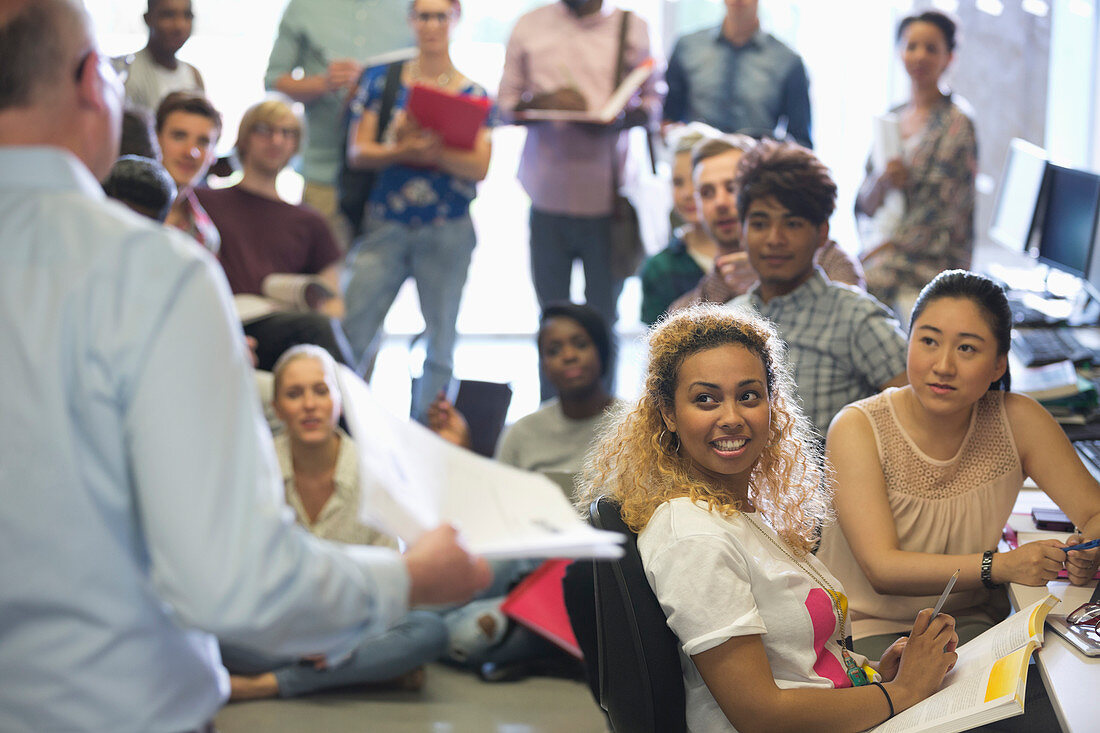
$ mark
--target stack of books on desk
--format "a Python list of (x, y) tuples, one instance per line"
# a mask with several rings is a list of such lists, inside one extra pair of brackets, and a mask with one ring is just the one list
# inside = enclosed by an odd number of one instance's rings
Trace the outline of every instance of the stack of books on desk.
[(1072, 362), (1067, 360), (1036, 367), (1025, 367), (1017, 363), (1012, 365), (1012, 387), (1014, 391), (1027, 395), (1041, 402), (1060, 423), (1082, 424), (1091, 420), (1096, 414), (1098, 403), (1097, 389), (1093, 381), (1078, 374)]

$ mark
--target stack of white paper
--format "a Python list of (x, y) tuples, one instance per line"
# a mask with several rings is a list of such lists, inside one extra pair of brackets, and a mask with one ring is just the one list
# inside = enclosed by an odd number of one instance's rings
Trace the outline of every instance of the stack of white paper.
[(875, 170), (881, 171), (885, 169), (887, 163), (892, 159), (902, 157), (902, 148), (899, 119), (894, 113), (887, 113), (874, 116), (873, 134), (872, 163)]
[(423, 533), (445, 522), (458, 528), (470, 553), (490, 558), (523, 557), (620, 557), (623, 535), (594, 529), (581, 521), (556, 484), (545, 477), (498, 463), (446, 442), (420, 424), (393, 416), (374, 398), (366, 384), (349, 369), (340, 366), (339, 379), (344, 402), (344, 414), (359, 452), (361, 487), (360, 518), (367, 524), (411, 543)]

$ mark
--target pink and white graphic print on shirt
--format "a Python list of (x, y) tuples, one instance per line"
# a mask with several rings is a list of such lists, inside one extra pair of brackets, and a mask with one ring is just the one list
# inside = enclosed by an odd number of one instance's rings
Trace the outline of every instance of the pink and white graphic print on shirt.
[[(835, 652), (826, 646), (834, 639), (838, 622), (832, 601), (828, 593), (820, 588), (813, 588), (809, 592), (805, 602), (812, 623), (814, 634), (814, 649), (816, 656), (816, 661), (813, 666), (814, 672), (823, 678), (830, 680), (836, 689), (853, 686)], [(842, 594), (841, 603), (846, 605), (847, 599)]]

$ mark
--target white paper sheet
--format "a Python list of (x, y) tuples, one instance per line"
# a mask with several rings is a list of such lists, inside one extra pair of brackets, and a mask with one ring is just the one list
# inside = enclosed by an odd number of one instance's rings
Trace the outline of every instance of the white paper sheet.
[(361, 488), (360, 516), (364, 523), (412, 543), (422, 534), (446, 521), (458, 528), (469, 551), (485, 557), (620, 557), (623, 535), (594, 529), (582, 521), (554, 482), (541, 475), (516, 469), (450, 444), (417, 423), (392, 415), (374, 398), (366, 384), (349, 369), (341, 366), (338, 375), (344, 402), (344, 414), (359, 453)]

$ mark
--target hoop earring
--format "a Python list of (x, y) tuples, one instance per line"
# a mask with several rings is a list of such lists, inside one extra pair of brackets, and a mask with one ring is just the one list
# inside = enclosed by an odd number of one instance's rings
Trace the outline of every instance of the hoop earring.
[[(667, 439), (671, 452), (678, 452), (680, 445), (680, 441), (677, 433), (670, 431), (663, 427), (658, 439), (663, 443), (666, 442), (666, 436), (672, 436)], [(673, 440), (676, 445), (673, 445)]]

